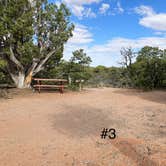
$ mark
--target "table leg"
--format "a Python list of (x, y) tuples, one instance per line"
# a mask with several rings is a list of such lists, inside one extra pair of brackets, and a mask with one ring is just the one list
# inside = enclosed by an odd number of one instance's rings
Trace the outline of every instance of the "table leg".
[[(41, 90), (41, 86), (40, 87), (39, 85), (39, 94)], [(41, 80), (40, 82), (39, 80), (40, 85), (41, 85)]]
[(39, 80), (37, 80), (38, 90), (39, 94), (40, 93), (40, 89), (41, 81)]
[(64, 87), (63, 86), (63, 82), (61, 80), (61, 83), (60, 92), (63, 93)]

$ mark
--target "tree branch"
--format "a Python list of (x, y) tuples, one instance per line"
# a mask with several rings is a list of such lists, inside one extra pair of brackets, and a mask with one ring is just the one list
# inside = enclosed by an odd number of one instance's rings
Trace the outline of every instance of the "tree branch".
[(33, 76), (33, 73), (38, 63), (37, 63), (36, 59), (33, 59), (33, 62), (26, 75), (29, 75), (31, 72)]
[(14, 82), (16, 83), (18, 80), (17, 76), (13, 74), (11, 69), (10, 68), (10, 64), (8, 64), (7, 69), (9, 74)]
[(42, 60), (40, 62), (37, 66), (33, 73), (33, 75), (34, 75), (43, 69), (43, 66), (47, 61), (56, 51), (57, 50), (52, 50), (54, 51), (49, 52), (46, 57)]
[(24, 68), (21, 63), (17, 60), (14, 54), (12, 47), (10, 45), (10, 60), (16, 64), (17, 66), (23, 70)]

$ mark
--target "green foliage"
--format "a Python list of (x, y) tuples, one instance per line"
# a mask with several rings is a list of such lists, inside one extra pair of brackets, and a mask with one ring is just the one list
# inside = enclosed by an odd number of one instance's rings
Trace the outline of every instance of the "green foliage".
[(76, 80), (81, 80), (81, 79), (86, 81), (90, 76), (88, 72), (88, 67), (91, 62), (91, 58), (85, 54), (83, 49), (79, 49), (81, 50), (77, 50), (73, 52), (73, 55), (69, 61), (69, 63), (67, 67), (68, 71), (68, 77), (72, 77), (71, 78), (74, 83)]
[(6, 66), (6, 62), (4, 60), (0, 59), (0, 83), (5, 83), (6, 81), (6, 74), (5, 76), (4, 71)]
[(101, 86), (105, 86), (120, 87), (127, 87), (128, 84), (127, 83), (125, 75), (126, 73), (126, 69), (119, 67), (121, 68), (117, 67), (108, 67), (102, 66), (99, 66), (95, 67), (91, 67), (90, 71), (91, 73), (91, 78), (88, 80), (88, 84), (95, 87)]
[(128, 87), (146, 89), (162, 88), (166, 87), (166, 50), (162, 50), (158, 48), (154, 47), (150, 47), (146, 46), (140, 50), (136, 59), (134, 63), (133, 60), (134, 56), (130, 48), (128, 49), (123, 49), (123, 54), (124, 60), (121, 64), (124, 66), (122, 67), (110, 67), (110, 68), (103, 66), (98, 66), (94, 68), (91, 68), (91, 77), (88, 81), (89, 84), (95, 86), (103, 86), (124, 87)]
[(54, 66), (55, 64), (53, 63), (53, 66), (47, 65), (49, 66), (46, 66), (45, 70), (42, 71), (36, 75), (36, 77), (47, 78), (63, 78), (68, 79), (67, 75), (68, 71), (67, 73), (68, 62), (63, 60), (62, 59), (59, 63), (58, 61), (56, 66)]
[(152, 89), (166, 86), (165, 82), (166, 78), (166, 64), (165, 51), (163, 50), (158, 49), (160, 48), (150, 47), (146, 46), (139, 51), (138, 56), (135, 63), (132, 64), (133, 70), (135, 73), (133, 76), (134, 79), (131, 80), (133, 80), (136, 87), (138, 87), (148, 89)]
[(8, 64), (5, 63), (7, 62), (2, 59), (0, 59), (0, 68), (6, 68), (4, 67)]
[(69, 17), (70, 13), (68, 9), (64, 4), (61, 4), (59, 8), (56, 4), (50, 3), (52, 4), (49, 3), (45, 0), (44, 2), (41, 0), (36, 0), (35, 3), (34, 25), (34, 29), (35, 29), (34, 34), (36, 41), (36, 43), (40, 49), (40, 55), (45, 55), (51, 50), (57, 49), (56, 54), (55, 52), (54, 56), (58, 55), (58, 57), (59, 61), (62, 56), (64, 42), (65, 44), (71, 35), (72, 37), (72, 32), (74, 28), (74, 25), (70, 23)]
[(85, 51), (82, 49), (80, 49), (75, 51), (74, 50), (73, 55), (70, 60), (71, 63), (80, 64), (82, 66), (86, 66), (90, 64), (92, 62), (90, 57), (85, 55), (87, 54), (83, 52)]
[(50, 78), (63, 78), (68, 79), (70, 83), (69, 88), (71, 88), (73, 90), (77, 90), (78, 88), (78, 83), (76, 83), (76, 80), (83, 80), (86, 82), (91, 76), (90, 68), (89, 65), (91, 61), (90, 57), (87, 56), (83, 49), (81, 49), (73, 52), (73, 55), (69, 61), (67, 61), (61, 60), (61, 61), (57, 63), (56, 68), (55, 66), (49, 67), (51, 66), (46, 67), (46, 69), (38, 74), (37, 76), (40, 77), (45, 78), (43, 77)]
[(25, 76), (28, 76), (29, 72), (32, 71), (34, 75), (46, 67), (52, 68), (56, 66), (58, 62), (62, 58), (63, 54), (64, 45), (71, 36), (74, 26), (70, 21), (70, 13), (67, 7), (62, 3), (59, 7), (54, 3), (50, 3), (46, 0), (33, 0), (31, 4), (29, 0), (7, 0), (3, 1), (0, 1), (0, 57), (4, 59), (7, 63), (10, 70), (10, 75), (13, 76), (12, 78), (16, 83), (19, 76), (18, 73), (22, 72)]
[(109, 69), (107, 67), (103, 66), (99, 65), (101, 66), (93, 67), (92, 67), (90, 71), (91, 73), (91, 77), (88, 81), (88, 84), (95, 86), (99, 86), (102, 85), (100, 86), (104, 85), (108, 85), (110, 81), (109, 75), (108, 73)]
[[(32, 50), (31, 48), (33, 44), (32, 40), (33, 32), (33, 26), (32, 28), (33, 21), (32, 17), (33, 15), (33, 11), (30, 5), (28, 0), (6, 0), (5, 2), (1, 1), (0, 8), (0, 33), (1, 49), (1, 53), (2, 53), (7, 56), (10, 56), (9, 47), (10, 45), (14, 50), (14, 52), (19, 60), (21, 61), (22, 57), (24, 60), (26, 56), (26, 54), (31, 55), (32, 55)], [(28, 57), (31, 58), (31, 56)]]

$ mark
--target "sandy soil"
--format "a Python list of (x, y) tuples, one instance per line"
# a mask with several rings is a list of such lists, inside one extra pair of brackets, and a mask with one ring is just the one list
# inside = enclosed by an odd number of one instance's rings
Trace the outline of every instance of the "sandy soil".
[[(162, 166), (166, 165), (166, 92), (159, 91), (149, 92), (139, 92), (135, 90), (130, 90), (107, 88), (101, 89), (88, 89), (80, 93), (76, 92), (67, 92), (63, 94), (44, 92), (40, 94), (36, 93), (28, 93), (28, 95), (18, 95), (12, 99), (4, 100), (0, 99), (0, 166)], [(112, 128), (116, 129), (116, 138), (112, 140), (108, 138), (102, 140), (100, 136), (102, 128)]]

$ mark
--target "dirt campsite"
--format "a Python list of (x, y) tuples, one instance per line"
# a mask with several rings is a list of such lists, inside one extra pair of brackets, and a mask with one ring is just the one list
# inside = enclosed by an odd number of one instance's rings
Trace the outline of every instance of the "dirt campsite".
[[(20, 92), (11, 99), (0, 99), (0, 166), (162, 166), (166, 165), (166, 91), (161, 91), (143, 92), (138, 90), (114, 88), (90, 88), (79, 92), (65, 92), (64, 94), (47, 92), (37, 93), (33, 93), (29, 90), (24, 93)], [(101, 135), (103, 128), (115, 129), (115, 139), (110, 139), (107, 134), (106, 138), (102, 140)]]

